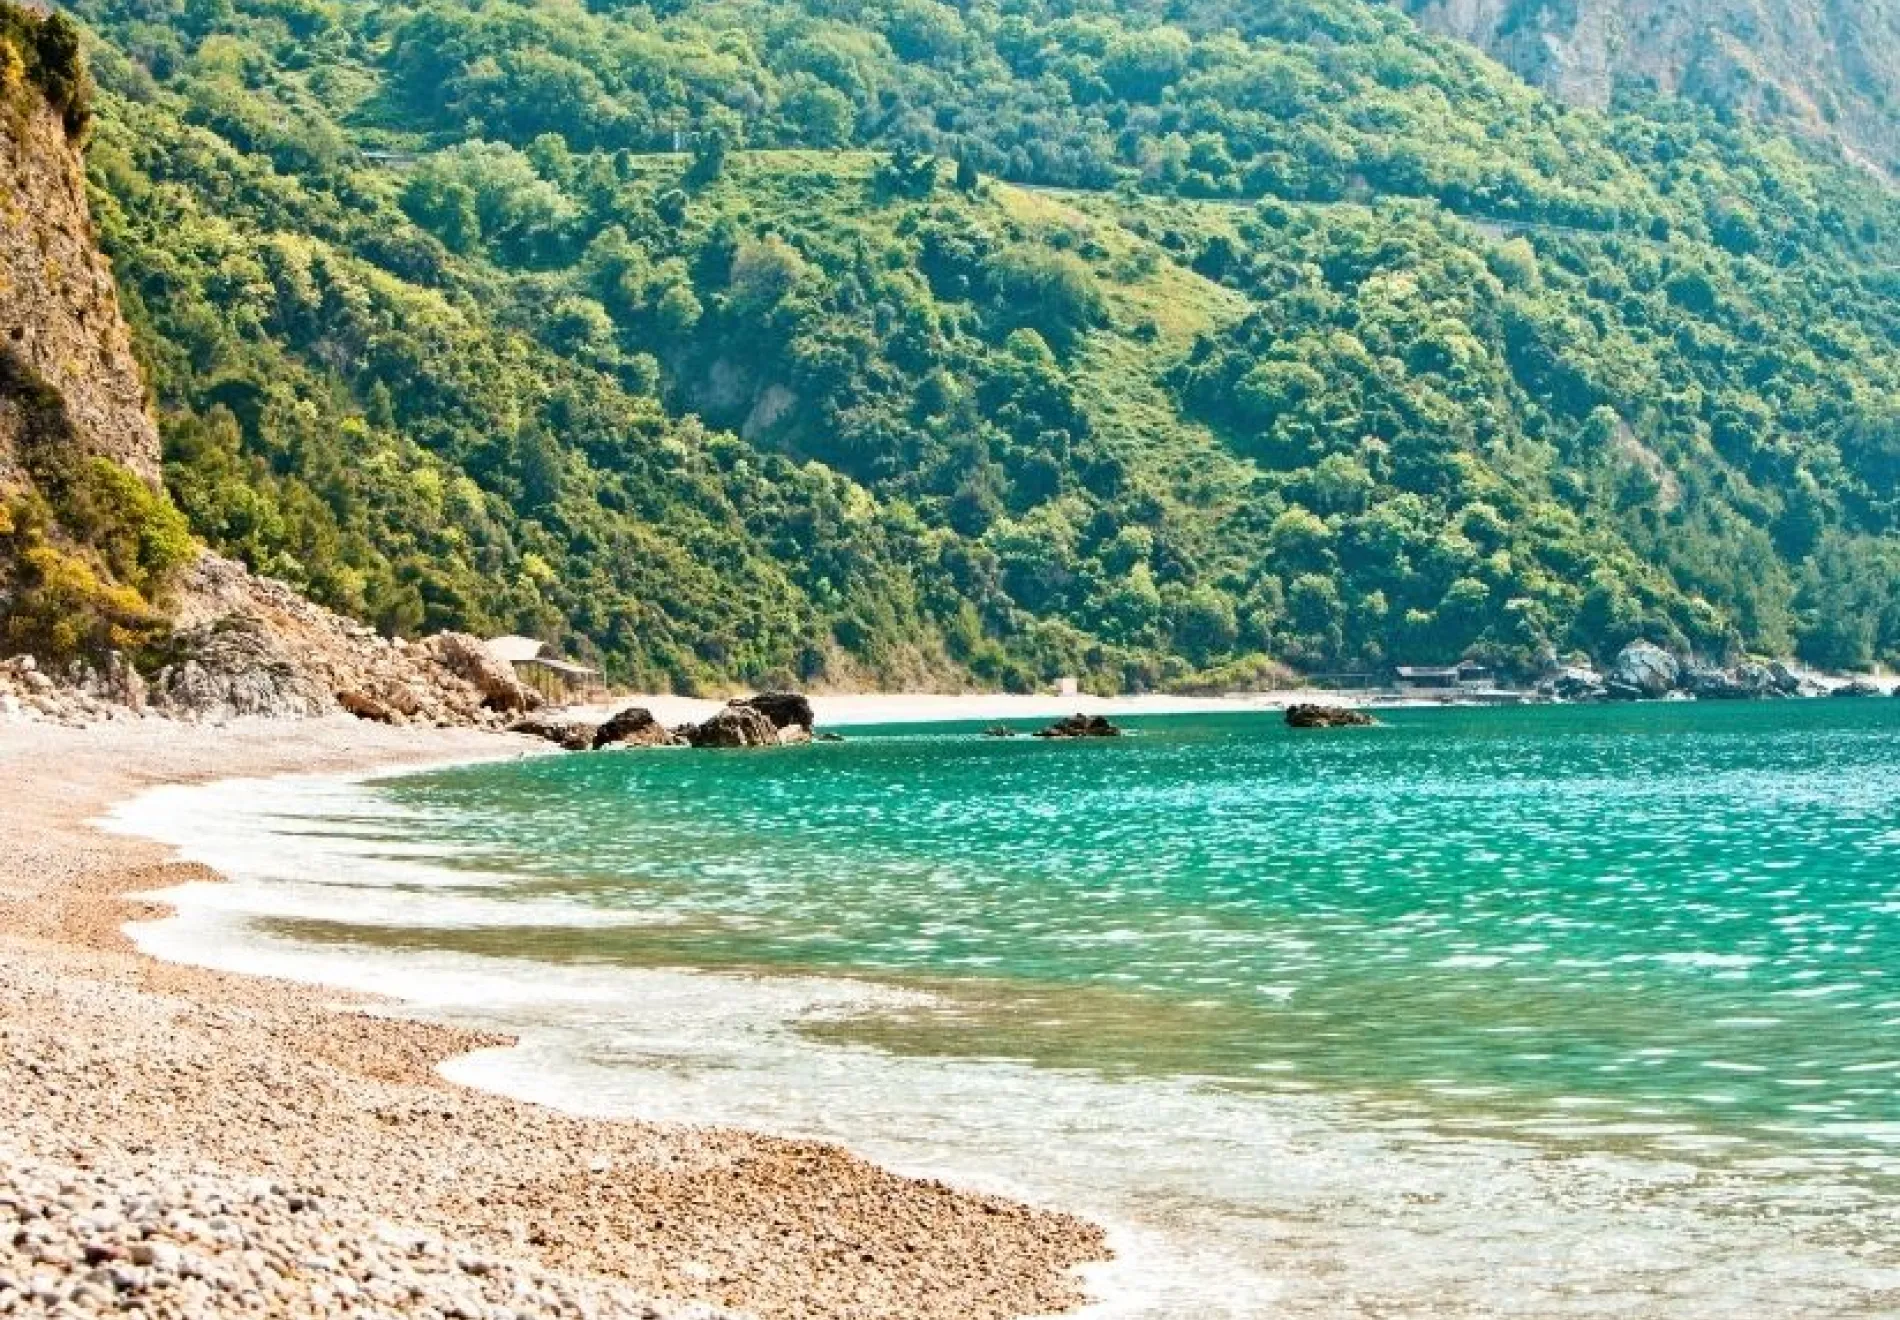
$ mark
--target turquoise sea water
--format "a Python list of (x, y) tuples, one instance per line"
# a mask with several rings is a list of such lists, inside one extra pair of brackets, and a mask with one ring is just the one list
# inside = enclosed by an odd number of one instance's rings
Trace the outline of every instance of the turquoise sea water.
[(1125, 1233), (1124, 1311), (1143, 1315), (1892, 1315), (1900, 1303), (1900, 701), (1390, 713), (1378, 729), (1294, 734), (1269, 715), (1146, 719), (1124, 741), (1083, 744), (985, 740), (967, 726), (858, 730), (847, 743), (774, 753), (627, 753), (536, 759), (191, 809), (200, 852), (244, 881), (219, 910), (260, 948), (435, 971), (429, 1006), (523, 1030), (523, 1050), (470, 1064), (470, 1077), (580, 1108), (755, 1123), (833, 1136), (902, 1165), (955, 1173), (1103, 1215)]

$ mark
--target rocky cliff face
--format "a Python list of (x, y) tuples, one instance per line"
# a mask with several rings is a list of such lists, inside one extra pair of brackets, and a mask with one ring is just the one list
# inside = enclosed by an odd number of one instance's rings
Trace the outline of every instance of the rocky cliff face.
[[(107, 262), (98, 249), (88, 206), (80, 150), (69, 136), (64, 116), (26, 79), (17, 54), (0, 45), (0, 352), (12, 355), (17, 378), (36, 378), (61, 399), (75, 436), (87, 453), (113, 459), (155, 487), (160, 481), (160, 446)], [(27, 405), (16, 390), (0, 393), (0, 483), (17, 484), (25, 480), (19, 453)]]
[(1606, 107), (1618, 91), (1652, 89), (1747, 114), (1841, 145), (1849, 154), (1887, 174), (1900, 167), (1900, 0), (1398, 0), (1422, 25), (1481, 46), (1529, 80), (1571, 103)]
[(71, 26), (0, 0), (0, 715), (82, 722), (150, 708), (187, 718), (315, 716), (343, 709), (383, 722), (500, 725), (539, 704), (475, 639), (448, 634), (413, 645), (390, 641), (198, 547), (162, 491), (161, 446), (108, 265), (97, 244), (85, 189), (80, 141), (85, 124), (85, 77)]

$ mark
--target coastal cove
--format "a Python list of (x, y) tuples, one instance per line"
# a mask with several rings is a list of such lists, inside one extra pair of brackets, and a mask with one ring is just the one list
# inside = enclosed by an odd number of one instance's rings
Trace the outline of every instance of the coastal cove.
[(1377, 729), (1294, 733), (1273, 713), (1136, 716), (1113, 746), (982, 740), (980, 724), (853, 727), (848, 744), (748, 754), (659, 752), (550, 757), (379, 780), (281, 780), (158, 792), (118, 810), (115, 825), (162, 839), (231, 879), (165, 894), (180, 915), (134, 932), (158, 956), (390, 995), (428, 1018), (521, 1041), (450, 1061), (450, 1078), (584, 1114), (739, 1126), (840, 1142), (886, 1166), (1069, 1209), (1110, 1225), (1118, 1259), (1089, 1273), (1103, 1315), (1877, 1315), (1900, 1298), (1900, 1239), (1879, 1208), (1900, 1186), (1891, 1056), (1893, 863), (1900, 854), (1900, 707), (1886, 701), (1385, 712)]

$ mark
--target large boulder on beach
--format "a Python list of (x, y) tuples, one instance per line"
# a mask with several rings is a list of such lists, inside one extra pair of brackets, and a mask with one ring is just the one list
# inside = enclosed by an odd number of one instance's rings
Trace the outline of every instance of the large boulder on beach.
[(751, 697), (734, 700), (731, 705), (751, 708), (766, 716), (780, 731), (798, 727), (808, 732), (814, 727), (814, 712), (809, 699), (802, 694), (788, 691), (769, 691)]
[(1078, 713), (1037, 732), (1035, 737), (1047, 739), (1068, 739), (1111, 738), (1121, 736), (1123, 731), (1102, 716), (1094, 716)]
[(779, 729), (764, 712), (751, 705), (731, 704), (701, 724), (687, 726), (680, 731), (688, 743), (695, 748), (748, 748), (784, 746)]
[(662, 747), (683, 745), (681, 740), (657, 720), (650, 710), (644, 707), (629, 707), (613, 716), (593, 731), (592, 747), (597, 750), (612, 747)]
[(1609, 674), (1607, 687), (1611, 695), (1631, 699), (1659, 699), (1677, 688), (1682, 676), (1682, 666), (1672, 654), (1648, 641), (1640, 640), (1631, 643), (1620, 652)]
[(424, 645), (429, 655), (448, 672), (472, 686), (480, 695), (484, 709), (507, 713), (525, 713), (540, 709), (545, 703), (544, 698), (519, 680), (511, 666), (497, 658), (484, 642), (470, 635), (458, 633), (442, 633), (430, 638)]
[(331, 694), (286, 647), (282, 639), (254, 618), (233, 614), (174, 634), (165, 645), (168, 659), (150, 686), (149, 698), (152, 706), (173, 717), (216, 721), (245, 717), (294, 718), (317, 716), (336, 709)]
[(1349, 727), (1368, 727), (1377, 723), (1370, 715), (1355, 709), (1314, 704), (1300, 704), (1289, 708), (1285, 715), (1286, 724), (1295, 729), (1323, 729)]

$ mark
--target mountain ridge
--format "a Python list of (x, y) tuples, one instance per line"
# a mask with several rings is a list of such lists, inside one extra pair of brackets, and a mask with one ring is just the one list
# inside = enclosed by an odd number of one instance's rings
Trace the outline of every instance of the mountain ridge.
[(1896, 653), (1894, 314), (1900, 208), (1852, 170), (1680, 106), (1606, 117), (1565, 112), (1466, 50), (1372, 4), (1019, 7), (690, 4), (660, 14), (567, 6), (358, 4), (286, 12), (260, 0), (157, 24), (119, 0), (85, 0), (103, 92), (90, 162), (94, 202), (159, 403), (171, 493), (212, 545), (398, 637), (442, 628), (541, 635), (640, 686), (688, 689), (740, 682), (1029, 687), (1072, 673), (1099, 687), (1243, 686), (1280, 673), (1479, 656), (1512, 673), (1646, 636), (1714, 658), (1751, 650), (1849, 666)]
[(1403, 8), (1425, 26), (1480, 46), (1533, 83), (1574, 104), (1608, 110), (1618, 99), (1656, 94), (1684, 97), (1725, 113), (1750, 115), (1838, 146), (1852, 157), (1890, 178), (1900, 166), (1900, 8), (1884, 0), (1456, 0), (1399, 0)]

